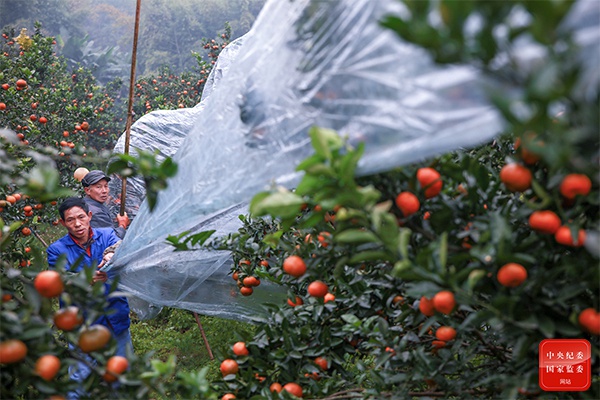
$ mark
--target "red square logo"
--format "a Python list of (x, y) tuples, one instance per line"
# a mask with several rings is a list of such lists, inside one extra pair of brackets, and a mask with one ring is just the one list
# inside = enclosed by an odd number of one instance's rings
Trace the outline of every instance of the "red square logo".
[(591, 346), (590, 342), (584, 339), (546, 339), (539, 343), (539, 385), (542, 390), (547, 391), (586, 391), (591, 385)]

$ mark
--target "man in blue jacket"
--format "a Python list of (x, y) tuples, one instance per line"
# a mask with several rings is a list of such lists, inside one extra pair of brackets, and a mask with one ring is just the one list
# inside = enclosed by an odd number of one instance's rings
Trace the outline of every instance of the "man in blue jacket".
[[(80, 198), (71, 197), (64, 200), (59, 207), (60, 222), (67, 230), (67, 234), (50, 245), (47, 250), (48, 261), (50, 268), (54, 268), (58, 259), (62, 254), (66, 256), (66, 269), (68, 270), (75, 266), (77, 259), (82, 258), (83, 262), (76, 265), (75, 273), (87, 266), (96, 264), (100, 266), (111, 256), (104, 254), (105, 250), (120, 241), (112, 228), (92, 228), (90, 224), (92, 215), (85, 201)], [(117, 343), (116, 355), (127, 356), (127, 352), (133, 350), (129, 328), (130, 324), (128, 298), (110, 296), (108, 300), (107, 315), (102, 316), (93, 324), (101, 324), (108, 327)], [(84, 362), (75, 367), (69, 369), (71, 380), (82, 381), (92, 372)], [(106, 282), (114, 277), (108, 273), (96, 270), (92, 283), (102, 282), (105, 286), (105, 293), (108, 297), (110, 285)], [(81, 389), (76, 392), (67, 393), (68, 398), (77, 398), (84, 393)], [(92, 363), (92, 359), (86, 356)]]
[(84, 188), (86, 195), (84, 199), (92, 213), (92, 218), (91, 223), (92, 227), (114, 227), (116, 233), (119, 238), (123, 238), (130, 221), (126, 213), (123, 216), (119, 215), (116, 216), (116, 225), (108, 208), (105, 204), (109, 197), (109, 190), (108, 183), (111, 179), (105, 173), (99, 170), (92, 170), (85, 175), (81, 182)]

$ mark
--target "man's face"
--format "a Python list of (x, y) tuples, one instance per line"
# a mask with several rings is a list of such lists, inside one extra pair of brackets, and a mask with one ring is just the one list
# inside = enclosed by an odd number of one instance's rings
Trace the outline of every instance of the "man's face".
[(102, 179), (94, 184), (84, 188), (85, 193), (91, 198), (99, 202), (104, 203), (108, 200), (109, 194), (109, 189), (108, 182), (106, 179)]
[(91, 212), (86, 213), (82, 208), (75, 206), (65, 211), (64, 216), (64, 220), (59, 221), (66, 228), (70, 235), (74, 237), (78, 242), (83, 243), (89, 239), (89, 233), (91, 216)]

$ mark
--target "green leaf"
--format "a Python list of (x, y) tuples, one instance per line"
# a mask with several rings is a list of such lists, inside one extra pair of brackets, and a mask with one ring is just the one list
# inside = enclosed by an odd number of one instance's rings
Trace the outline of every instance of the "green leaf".
[(392, 270), (392, 276), (399, 278), (410, 272), (410, 271), (412, 267), (412, 263), (407, 259), (403, 259), (405, 260), (397, 261), (395, 264)]
[(540, 315), (537, 317), (539, 324), (539, 329), (545, 337), (549, 338), (553, 338), (555, 333), (555, 327), (554, 323), (550, 318), (545, 315)]
[(301, 171), (306, 169), (315, 165), (323, 162), (323, 158), (316, 154), (313, 154), (305, 159), (296, 167), (296, 171)]
[(399, 233), (398, 250), (403, 259), (408, 259), (409, 257), (408, 247), (412, 231), (408, 228), (401, 228)]
[(473, 289), (480, 280), (485, 276), (487, 272), (485, 270), (481, 269), (476, 269), (472, 271), (469, 274), (467, 282), (467, 287), (470, 293)]
[(352, 314), (343, 314), (344, 315), (341, 315), (342, 320), (343, 320), (347, 323), (356, 327), (360, 327), (361, 323), (361, 321), (359, 318)]
[(303, 196), (314, 192), (320, 188), (324, 184), (324, 179), (320, 177), (316, 177), (312, 175), (305, 175), (300, 182), (294, 191), (299, 195)]
[(313, 147), (318, 155), (330, 161), (332, 157), (332, 151), (339, 150), (343, 145), (343, 141), (337, 133), (336, 131), (329, 129), (318, 127), (312, 127), (309, 132)]
[(322, 176), (334, 178), (336, 177), (335, 171), (329, 166), (324, 164), (316, 164), (307, 168), (306, 169), (306, 173), (310, 175), (317, 176)]
[(181, 242), (179, 241), (186, 236), (191, 232), (189, 230), (177, 235), (169, 235), (166, 239), (167, 242), (176, 248), (176, 252), (178, 250), (188, 250), (187, 241)]
[(275, 232), (268, 234), (263, 238), (263, 242), (273, 248), (277, 247), (282, 236), (284, 232), (283, 230), (279, 230)]
[(440, 242), (438, 250), (439, 250), (439, 257), (440, 267), (445, 268), (447, 262), (448, 248), (448, 232), (444, 232), (441, 236), (440, 238)]
[(357, 244), (373, 242), (378, 243), (380, 242), (379, 238), (372, 232), (370, 231), (358, 229), (350, 229), (334, 234), (334, 241), (340, 243)]
[(388, 252), (377, 250), (367, 250), (369, 251), (364, 251), (354, 254), (348, 261), (349, 264), (359, 263), (369, 261), (391, 261), (391, 258)]
[(187, 239), (191, 241), (192, 245), (198, 245), (196, 244), (202, 245), (206, 242), (205, 241), (209, 239), (216, 230), (208, 230), (210, 231), (206, 231), (200, 232), (191, 236)]
[(287, 191), (279, 191), (268, 195), (257, 201), (255, 196), (250, 205), (250, 211), (253, 216), (269, 215), (282, 218), (293, 217), (298, 214), (302, 205), (304, 204), (304, 200), (299, 196), (286, 190)]
[(346, 186), (351, 187), (355, 186), (354, 180), (356, 168), (360, 159), (364, 152), (364, 143), (361, 142), (358, 147), (355, 151), (351, 151), (346, 154), (341, 161), (340, 165), (339, 176), (341, 182)]

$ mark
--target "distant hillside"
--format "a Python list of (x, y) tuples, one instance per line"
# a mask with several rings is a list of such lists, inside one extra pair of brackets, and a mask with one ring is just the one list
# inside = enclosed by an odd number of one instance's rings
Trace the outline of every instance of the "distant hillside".
[[(4, 33), (9, 26), (18, 32), (24, 27), (32, 34), (35, 21), (41, 22), (44, 34), (57, 37), (59, 52), (74, 63), (79, 62), (91, 68), (98, 60), (110, 64), (112, 72), (107, 77), (118, 75), (127, 76), (126, 66), (130, 63), (135, 14), (136, 0), (0, 0), (0, 25)], [(138, 75), (155, 72), (160, 66), (169, 65), (177, 73), (196, 66), (196, 61), (191, 55), (192, 51), (203, 53), (200, 43), (203, 38), (213, 38), (223, 30), (226, 23), (231, 26), (233, 39), (245, 34), (251, 27), (266, 0), (142, 0), (138, 52)]]

